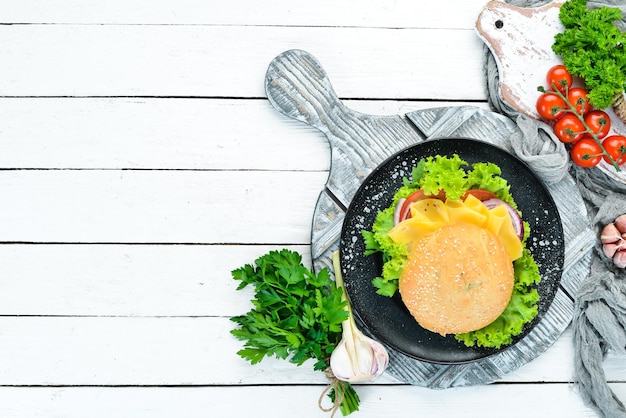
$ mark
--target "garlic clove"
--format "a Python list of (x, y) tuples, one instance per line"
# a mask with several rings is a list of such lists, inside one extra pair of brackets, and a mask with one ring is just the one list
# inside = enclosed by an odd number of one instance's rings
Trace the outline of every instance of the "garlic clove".
[(368, 337), (362, 334), (361, 334), (356, 345), (357, 349), (359, 372), (364, 372), (371, 376), (370, 379), (379, 376), (384, 370), (386, 368), (388, 356), (386, 354), (386, 350), (379, 343)]
[(346, 347), (346, 341), (342, 340), (337, 346), (334, 350), (331, 355), (330, 362), (330, 366), (332, 371), (334, 375), (338, 379), (343, 381), (347, 381), (354, 375), (354, 371), (352, 367), (352, 363)]
[(375, 377), (382, 375), (388, 365), (389, 360), (389, 356), (387, 351), (384, 346), (376, 341), (370, 339), (373, 353), (374, 360), (373, 365), (376, 366), (371, 369), (371, 374)]
[(603, 252), (605, 256), (609, 258), (613, 258), (615, 254), (618, 250), (619, 249), (617, 244), (613, 243), (607, 243), (602, 246)]
[(622, 233), (626, 233), (626, 214), (622, 214), (615, 219), (614, 223), (616, 227), (617, 230)]
[(613, 243), (621, 239), (621, 233), (617, 227), (614, 223), (611, 223), (606, 225), (603, 229), (601, 233), (600, 239), (603, 244)]
[(626, 268), (626, 250), (621, 250), (623, 251), (617, 251), (613, 257), (613, 261), (616, 267), (621, 268)]
[(355, 339), (354, 343), (355, 349), (355, 353), (356, 357), (353, 364), (355, 374), (368, 374), (373, 377), (371, 371), (375, 366), (373, 351), (371, 345), (365, 340), (362, 335)]

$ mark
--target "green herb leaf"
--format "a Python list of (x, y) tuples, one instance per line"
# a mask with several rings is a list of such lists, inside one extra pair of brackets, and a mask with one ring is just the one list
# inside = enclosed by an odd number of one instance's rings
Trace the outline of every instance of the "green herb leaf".
[(570, 73), (583, 79), (589, 92), (588, 97), (591, 104), (600, 110), (611, 106), (616, 96), (622, 93), (626, 86), (626, 34), (618, 29), (614, 22), (621, 20), (623, 16), (620, 9), (605, 6), (601, 8), (588, 9), (586, 0), (569, 0), (562, 5), (558, 16), (565, 28), (563, 32), (556, 34), (552, 48), (555, 53), (562, 56), (563, 63)]
[[(286, 359), (299, 366), (311, 359), (315, 361), (313, 366), (314, 370), (326, 370), (329, 366), (330, 355), (341, 339), (341, 323), (348, 318), (347, 303), (342, 297), (342, 290), (336, 287), (331, 279), (330, 272), (325, 268), (316, 274), (302, 264), (302, 256), (296, 252), (284, 249), (280, 251), (271, 251), (255, 260), (254, 266), (249, 264), (232, 271), (232, 278), (240, 283), (237, 289), (240, 290), (249, 285), (254, 287), (253, 309), (243, 315), (230, 318), (239, 327), (229, 332), (239, 340), (244, 341), (244, 347), (236, 353), (252, 364), (258, 363), (267, 357)], [(344, 416), (358, 409), (359, 398), (350, 383), (342, 382), (341, 387), (343, 398), (340, 408)]]

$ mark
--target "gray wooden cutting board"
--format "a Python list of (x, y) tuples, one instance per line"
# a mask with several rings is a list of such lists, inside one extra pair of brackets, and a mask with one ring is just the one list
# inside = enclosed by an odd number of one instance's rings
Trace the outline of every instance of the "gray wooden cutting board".
[[(287, 116), (303, 122), (323, 132), (329, 141), (331, 152), (331, 166), (328, 180), (318, 199), (313, 216), (311, 243), (313, 264), (316, 271), (326, 266), (332, 271), (331, 253), (339, 248), (339, 239), (345, 212), (362, 181), (381, 163), (391, 155), (409, 146), (428, 139), (442, 137), (474, 138), (491, 143), (514, 153), (508, 138), (519, 130), (512, 121), (501, 115), (471, 106), (433, 108), (394, 116), (379, 116), (360, 113), (346, 107), (336, 95), (324, 69), (312, 55), (303, 50), (290, 50), (279, 55), (269, 65), (265, 78), (267, 98), (277, 110)], [(591, 250), (596, 238), (589, 224), (581, 195), (572, 178), (567, 175), (561, 182), (547, 185), (557, 205), (562, 220), (566, 245), (564, 268), (561, 284), (554, 301), (545, 316), (535, 328), (516, 345), (493, 356), (470, 363), (459, 365), (440, 365), (416, 360), (388, 347), (391, 359), (388, 372), (401, 381), (431, 388), (443, 388), (491, 383), (532, 360), (542, 353), (556, 341), (571, 321), (573, 313), (573, 296), (590, 270)]]

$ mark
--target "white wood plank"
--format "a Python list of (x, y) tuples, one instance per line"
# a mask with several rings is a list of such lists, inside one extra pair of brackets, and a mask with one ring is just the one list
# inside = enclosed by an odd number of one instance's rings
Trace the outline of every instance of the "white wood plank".
[(96, 242), (135, 243), (264, 243), (310, 244), (311, 220), (316, 200), (328, 176), (327, 172), (188, 171), (44, 170), (0, 171), (0, 194), (3, 198), (0, 215), (4, 227), (0, 230), (0, 242)]
[(424, 99), (485, 100), (482, 56), (483, 44), (473, 30), (345, 28), (327, 27), (189, 26), (165, 25), (0, 25), (0, 55), (4, 57), (0, 90), (3, 96), (150, 96), (263, 97), (265, 72), (271, 60), (285, 50), (296, 48), (304, 49), (316, 56), (327, 71), (339, 96), (345, 98)]
[(0, 99), (0, 111), (5, 117), (0, 120), (0, 139), (4, 145), (0, 158), (0, 166), (7, 168), (103, 168), (110, 169), (133, 168), (171, 169), (251, 169), (328, 170), (330, 159), (327, 141), (319, 131), (281, 115), (266, 100), (164, 99), (157, 98), (139, 99), (20, 99)]
[[(271, 358), (253, 366), (236, 354), (242, 344), (228, 332), (236, 325), (227, 318), (127, 317), (1, 317), (0, 351), (3, 372), (0, 376), (0, 385), (51, 385), (55, 386), (94, 385), (228, 385), (324, 383), (326, 379), (323, 373), (315, 371), (311, 362), (298, 366), (283, 360)], [(397, 382), (390, 377), (384, 377), (381, 382)]]
[[(0, 315), (91, 316), (227, 316), (240, 315), (251, 308), (252, 289), (236, 290), (239, 283), (232, 279), (231, 271), (246, 264), (254, 264), (255, 259), (271, 250), (284, 248), (280, 246), (229, 245), (225, 246), (167, 245), (19, 245), (0, 245), (0, 276), (5, 284), (0, 292)], [(311, 267), (310, 245), (287, 247), (302, 254), (304, 265)]]
[[(323, 373), (314, 371), (312, 361), (299, 366), (270, 357), (255, 365), (251, 365), (236, 354), (243, 345), (228, 332), (236, 326), (226, 317), (0, 317), (0, 355), (3, 371), (0, 375), (0, 385), (51, 385), (55, 386), (94, 385), (195, 385), (322, 384), (326, 381)], [(571, 334), (569, 330), (560, 340), (543, 355), (504, 378), (501, 382), (571, 382), (572, 376)], [(623, 365), (626, 357), (611, 354), (605, 364), (607, 378), (611, 381), (624, 382), (626, 378)], [(393, 376), (386, 374), (373, 383), (382, 384), (399, 383)]]
[[(251, 309), (252, 289), (236, 291), (237, 282), (231, 279), (230, 272), (272, 249), (282, 248), (274, 246), (228, 246), (132, 245), (2, 245), (0, 249), (0, 276), (14, 285), (4, 287), (0, 295), (0, 315), (29, 315), (60, 316), (64, 315), (116, 317), (121, 316), (163, 317), (184, 316), (203, 316), (228, 317), (243, 314)], [(505, 381), (568, 381), (572, 375), (573, 343), (571, 329), (567, 331), (543, 356), (505, 377)], [(606, 364), (610, 379), (623, 380), (626, 376), (624, 358), (608, 356)], [(305, 264), (310, 266), (310, 246), (291, 247), (301, 253)], [(239, 345), (228, 342), (216, 351), (220, 353), (237, 352)]]
[[(119, 169), (123, 168), (166, 169), (329, 170), (330, 154), (327, 140), (321, 132), (309, 126), (281, 115), (267, 100), (200, 99), (175, 99), (147, 98), (143, 99), (105, 98), (64, 99), (0, 98), (0, 140), (3, 145), (0, 161), (0, 168), (66, 168)], [(430, 107), (463, 105), (468, 103), (404, 101), (349, 101), (344, 102), (348, 107), (371, 114), (393, 115)], [(475, 105), (487, 107), (483, 102)]]
[(35, 317), (13, 318), (0, 318), (3, 330), (0, 349), (5, 365), (0, 385), (210, 385), (322, 383), (326, 380), (322, 373), (314, 371), (310, 362), (298, 367), (288, 362), (271, 358), (252, 366), (236, 354), (242, 344), (228, 333), (235, 325), (225, 318), (104, 318), (45, 318)]
[[(0, 316), (85, 316), (194, 317), (200, 316), (227, 317), (243, 314), (252, 308), (253, 289), (235, 290), (239, 283), (231, 278), (231, 271), (246, 264), (253, 264), (256, 258), (270, 250), (284, 247), (266, 245), (218, 246), (175, 245), (0, 245), (0, 275), (5, 283), (0, 294)], [(570, 364), (560, 362), (559, 357), (572, 358), (574, 352), (570, 334), (556, 342), (559, 347), (541, 356), (550, 359), (547, 363), (533, 362), (526, 368), (515, 373), (515, 381), (547, 380), (571, 375)], [(302, 254), (304, 264), (310, 267), (310, 245), (287, 247)], [(614, 366), (617, 376), (626, 376), (626, 370)]]
[(451, 0), (425, 4), (411, 0), (361, 0), (357, 4), (350, 2), (338, 2), (330, 0), (294, 3), (288, 0), (268, 0), (251, 2), (246, 0), (233, 0), (226, 2), (216, 2), (197, 0), (181, 0), (174, 2), (162, 0), (144, 1), (132, 1), (116, 0), (104, 2), (91, 2), (87, 5), (77, 0), (65, 0), (52, 3), (44, 0), (28, 0), (17, 2), (2, 0), (0, 4), (2, 23), (64, 23), (97, 24), (109, 23), (122, 24), (180, 24), (243, 25), (336, 26), (463, 28), (469, 28), (473, 26), (480, 10), (485, 4), (485, 0)]
[[(33, 418), (61, 417), (66, 418), (146, 418), (150, 417), (169, 418), (198, 418), (226, 416), (236, 418), (293, 417), (296, 410), (299, 418), (329, 418), (329, 414), (318, 410), (317, 401), (323, 386), (309, 386), (281, 387), (237, 387), (145, 388), (0, 388), (0, 415), (8, 417)], [(407, 386), (379, 386), (357, 387), (361, 398), (360, 410), (351, 416), (358, 418), (379, 418), (383, 416), (392, 416), (398, 418), (430, 417), (447, 418), (469, 417), (500, 418), (504, 416), (512, 418), (547, 417), (597, 418), (595, 412), (584, 405), (575, 388), (567, 384), (539, 385), (495, 385), (479, 388), (465, 388), (439, 391)], [(626, 384), (612, 384), (611, 387), (622, 399), (626, 398)]]

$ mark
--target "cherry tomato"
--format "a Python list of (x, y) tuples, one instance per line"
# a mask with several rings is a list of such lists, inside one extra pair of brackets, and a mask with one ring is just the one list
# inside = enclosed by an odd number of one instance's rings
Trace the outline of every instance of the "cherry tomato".
[(469, 189), (471, 190), (467, 190), (465, 194), (461, 197), (461, 200), (465, 200), (469, 195), (473, 195), (473, 196), (482, 201), (495, 198), (495, 199), (499, 199), (498, 196), (493, 193), (486, 190), (478, 189)]
[[(618, 165), (623, 165), (626, 161), (626, 137), (619, 135), (614, 135), (604, 139), (602, 143), (603, 146), (612, 159), (617, 162)], [(605, 156), (603, 156), (606, 162), (611, 163), (611, 161)]]
[(574, 144), (570, 152), (572, 161), (579, 166), (588, 168), (596, 166), (602, 159), (602, 149), (598, 143), (590, 137), (585, 137)]
[(576, 87), (570, 89), (568, 93), (568, 100), (571, 105), (575, 106), (577, 114), (583, 115), (589, 111), (590, 109), (589, 101), (587, 97), (587, 92), (584, 88)]
[(547, 84), (550, 89), (557, 89), (564, 93), (572, 86), (572, 76), (569, 72), (564, 65), (559, 64), (554, 66), (548, 70), (546, 77)]
[(584, 116), (585, 122), (590, 129), (597, 135), (599, 139), (606, 137), (611, 127), (611, 123), (609, 115), (605, 112), (601, 110), (593, 110), (589, 112)]
[(421, 189), (414, 192), (406, 198), (400, 210), (399, 221), (405, 220), (411, 217), (410, 208), (411, 204), (423, 199), (428, 198), (436, 198), (441, 200), (445, 200), (445, 191), (441, 190), (437, 195), (431, 195), (427, 194)]
[(554, 126), (554, 132), (561, 142), (568, 143), (576, 142), (582, 138), (586, 131), (583, 123), (574, 113), (567, 113), (559, 119), (556, 122)]
[(559, 118), (564, 114), (563, 110), (567, 108), (567, 103), (557, 95), (553, 93), (543, 93), (538, 99), (536, 104), (536, 108), (538, 113), (543, 119), (548, 120), (555, 120)]

